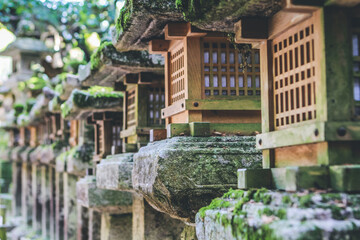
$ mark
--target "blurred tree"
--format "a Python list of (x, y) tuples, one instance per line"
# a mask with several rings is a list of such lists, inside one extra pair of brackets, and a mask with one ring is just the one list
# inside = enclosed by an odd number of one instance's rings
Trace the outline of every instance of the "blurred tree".
[(97, 36), (97, 41), (94, 42), (96, 47), (97, 42), (111, 39), (109, 28), (113, 25), (115, 16), (115, 8), (117, 0), (23, 0), (0, 0), (0, 26), (3, 25), (19, 37), (26, 36), (40, 38), (43, 33), (50, 32), (54, 35), (59, 34), (61, 41), (54, 39), (44, 42), (56, 51), (68, 50), (74, 47), (78, 47), (84, 51), (85, 55), (85, 60), (88, 60), (94, 47), (89, 44), (87, 38)]

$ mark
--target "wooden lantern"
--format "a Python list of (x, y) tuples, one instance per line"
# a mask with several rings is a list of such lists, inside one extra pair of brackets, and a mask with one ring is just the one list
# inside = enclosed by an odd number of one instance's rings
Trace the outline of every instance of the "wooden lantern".
[(108, 155), (116, 154), (121, 152), (121, 146), (120, 133), (122, 124), (122, 112), (94, 112), (87, 120), (87, 124), (94, 124), (94, 139), (95, 147), (94, 162), (97, 163)]
[[(263, 165), (264, 169), (277, 168), (272, 171), (275, 187), (296, 190), (296, 187), (285, 187), (284, 182), (289, 182), (290, 170), (298, 173), (294, 178), (301, 183), (299, 172), (309, 166), (312, 172), (319, 172), (313, 183), (309, 179), (304, 187), (338, 188), (327, 182), (321, 185), (322, 180), (327, 178), (329, 174), (333, 177), (337, 174), (334, 167), (330, 167), (330, 172), (321, 166), (328, 165), (332, 166), (338, 165), (359, 163), (360, 150), (357, 146), (360, 139), (359, 104), (360, 96), (359, 73), (359, 27), (360, 7), (348, 8), (336, 6), (323, 7), (305, 6), (296, 6), (287, 2), (284, 9), (271, 18), (263, 21), (263, 26), (267, 26), (267, 36), (262, 36), (256, 40), (260, 47), (261, 61), (262, 95), (262, 129), (263, 133), (257, 136), (257, 147), (263, 150)], [(253, 21), (245, 19), (240, 21), (236, 38), (237, 42), (246, 42), (250, 39), (254, 40), (256, 34), (241, 32), (241, 29), (248, 29)], [(288, 167), (298, 167), (295, 170)], [(360, 190), (360, 185), (355, 188)]]
[(123, 142), (123, 152), (133, 152), (138, 150), (142, 146), (149, 142), (149, 135), (150, 129), (160, 129), (164, 128), (165, 122), (161, 117), (161, 110), (165, 105), (164, 80), (163, 75), (152, 73), (142, 72), (144, 73), (131, 74), (127, 74), (124, 81), (126, 88), (124, 105), (123, 120), (124, 118), (123, 129), (120, 135)]
[[(205, 32), (197, 30), (188, 23), (172, 23), (165, 26), (165, 40), (151, 40), (150, 45), (150, 52), (157, 53), (162, 53), (165, 58), (165, 107), (162, 111), (162, 117), (166, 119), (166, 124), (175, 123), (207, 122), (212, 123), (235, 123), (239, 124), (260, 123), (260, 96), (261, 92), (260, 81), (260, 55), (258, 49), (251, 50), (246, 54), (242, 54), (228, 39), (223, 33)], [(259, 125), (251, 131), (260, 130)], [(241, 125), (239, 125), (237, 131), (241, 131)]]

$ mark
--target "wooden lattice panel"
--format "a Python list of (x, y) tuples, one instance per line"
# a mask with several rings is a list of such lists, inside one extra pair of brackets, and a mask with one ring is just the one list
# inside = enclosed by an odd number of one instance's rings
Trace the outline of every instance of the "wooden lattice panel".
[(96, 149), (97, 154), (103, 154), (105, 149), (104, 148), (104, 125), (102, 124), (96, 124), (97, 132), (96, 131), (97, 136), (97, 140), (96, 138), (98, 144), (97, 145), (97, 149)]
[(113, 126), (112, 127), (112, 146), (114, 146), (116, 148), (120, 148), (121, 146), (121, 141), (122, 143), (120, 136), (121, 128), (121, 124), (119, 122), (115, 122)]
[(260, 95), (260, 56), (259, 51), (255, 49), (251, 50), (249, 54), (243, 54), (237, 49), (230, 42), (225, 40), (221, 41), (208, 41), (205, 39), (202, 44), (203, 68), (202, 74), (204, 94), (205, 98), (213, 96), (245, 96)]
[(130, 127), (136, 125), (135, 110), (136, 112), (136, 100), (135, 102), (136, 96), (136, 88), (132, 89), (133, 90), (128, 91), (127, 96), (127, 127)]
[(148, 120), (149, 120), (148, 124), (149, 126), (160, 125), (165, 124), (165, 120), (161, 118), (161, 109), (165, 107), (165, 96), (164, 89), (159, 87), (157, 88), (149, 88), (148, 110)]
[(359, 23), (360, 19), (358, 18), (354, 18), (352, 22), (353, 23), (352, 30), (353, 34), (352, 35), (352, 45), (353, 65), (354, 85), (354, 91), (355, 109), (355, 113), (358, 117), (360, 114), (360, 25)]
[(312, 17), (289, 30), (274, 39), (272, 43), (273, 61), (274, 94), (275, 112), (275, 129), (285, 128), (289, 125), (316, 119), (316, 106), (315, 102), (316, 96), (316, 91), (315, 89), (317, 77), (317, 71), (321, 69), (315, 69), (315, 64), (317, 60), (315, 54), (314, 47), (320, 47), (316, 31), (314, 17)]
[(181, 100), (185, 98), (185, 65), (184, 46), (180, 43), (172, 52), (171, 50), (170, 63), (170, 98), (171, 104), (177, 101)]

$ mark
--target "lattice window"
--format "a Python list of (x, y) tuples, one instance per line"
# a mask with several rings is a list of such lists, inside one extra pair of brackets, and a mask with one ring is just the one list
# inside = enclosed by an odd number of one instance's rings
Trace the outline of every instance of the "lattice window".
[(170, 61), (170, 101), (171, 101), (170, 105), (175, 102), (181, 100), (185, 98), (185, 65), (184, 52), (184, 48), (181, 44), (180, 48), (178, 48), (174, 51), (171, 52)]
[(130, 127), (136, 125), (135, 113), (136, 109), (136, 105), (135, 101), (136, 95), (136, 89), (135, 89), (128, 91), (127, 98), (127, 127)]
[(161, 125), (165, 124), (165, 119), (161, 119), (161, 109), (165, 107), (165, 98), (164, 89), (162, 88), (149, 88), (148, 115), (148, 120), (149, 120), (148, 124), (149, 126), (156, 125)]
[(223, 96), (243, 96), (247, 95), (249, 96), (256, 95), (260, 96), (260, 55), (258, 50), (251, 50), (250, 55), (246, 56), (242, 55), (230, 42), (223, 40), (225, 41), (203, 41), (203, 72), (202, 76), (203, 80), (204, 92), (205, 97), (222, 95)]
[(104, 148), (104, 128), (103, 124), (96, 124), (97, 132), (97, 140), (96, 138), (97, 144), (97, 148), (96, 150), (97, 154), (101, 154), (104, 153), (105, 149)]
[(353, 33), (352, 38), (352, 45), (353, 65), (354, 85), (354, 91), (355, 109), (355, 113), (358, 117), (360, 114), (360, 23), (359, 25), (360, 19), (358, 18), (354, 18), (352, 22), (353, 23), (352, 30)]
[(275, 109), (275, 128), (280, 129), (292, 124), (312, 120), (316, 118), (316, 104), (315, 106), (316, 94), (315, 88), (316, 76), (315, 61), (317, 61), (315, 55), (314, 46), (320, 47), (314, 29), (314, 17), (294, 27), (285, 33), (274, 39), (272, 44), (273, 58), (274, 95)]
[(119, 149), (120, 149), (121, 145), (121, 141), (122, 143), (120, 136), (121, 129), (121, 125), (120, 122), (114, 122), (114, 125), (112, 127), (112, 146), (113, 146), (118, 149), (116, 149), (116, 154)]

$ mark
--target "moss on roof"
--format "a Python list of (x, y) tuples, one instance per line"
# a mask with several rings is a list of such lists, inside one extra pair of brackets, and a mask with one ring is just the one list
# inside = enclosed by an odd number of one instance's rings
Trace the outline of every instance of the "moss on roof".
[(71, 95), (68, 100), (61, 105), (61, 109), (62, 117), (67, 117), (73, 112), (77, 112), (78, 110), (85, 109), (91, 110), (92, 109), (99, 109), (118, 108), (122, 108), (123, 94), (124, 93), (115, 91), (114, 92), (113, 88), (107, 87), (94, 86), (86, 90), (82, 90), (74, 89)]
[(207, 30), (214, 29), (222, 31), (231, 32), (233, 31), (233, 24), (238, 21), (243, 17), (257, 16), (262, 17), (266, 17), (271, 16), (281, 9), (281, 0), (205, 0), (176, 0), (176, 5), (183, 14), (186, 21), (192, 22), (192, 24), (202, 29)]
[(111, 42), (104, 42), (91, 56), (91, 61), (90, 59), (91, 66), (91, 70), (94, 71), (100, 68), (104, 64), (108, 63), (115, 64), (119, 64), (129, 66), (138, 66), (151, 67), (155, 67), (156, 64), (154, 64), (148, 52), (146, 51), (136, 51), (118, 52), (115, 48)]

